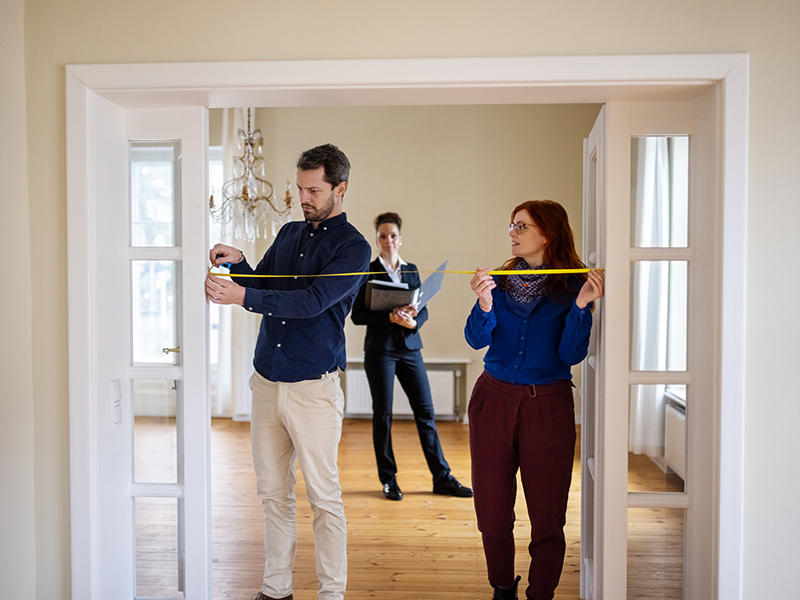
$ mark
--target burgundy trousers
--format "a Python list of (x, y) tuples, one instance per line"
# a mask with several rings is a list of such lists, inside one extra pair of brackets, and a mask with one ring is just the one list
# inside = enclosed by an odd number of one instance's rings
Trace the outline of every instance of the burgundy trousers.
[(469, 406), (470, 443), (474, 500), (478, 526), (481, 532), (490, 585), (500, 588), (509, 588), (515, 581), (514, 508), (517, 490), (516, 473), (520, 472), (531, 528), (529, 582), (525, 597), (530, 600), (552, 600), (563, 566), (566, 544), (563, 530), (566, 520), (566, 512), (573, 465), (576, 434), (571, 380), (564, 380), (541, 386), (507, 384), (484, 372), (479, 378), (473, 390)]

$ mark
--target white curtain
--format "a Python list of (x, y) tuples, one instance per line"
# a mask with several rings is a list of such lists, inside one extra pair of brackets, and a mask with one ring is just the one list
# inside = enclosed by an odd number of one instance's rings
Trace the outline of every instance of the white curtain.
[[(212, 416), (231, 417), (235, 420), (250, 420), (251, 408), (251, 394), (248, 382), (253, 370), (252, 362), (260, 316), (251, 313), (234, 306), (220, 306), (218, 333), (219, 337), (219, 356), (216, 372), (216, 385), (211, 385), (215, 392), (212, 396)], [(237, 129), (247, 130), (247, 108), (223, 110), (222, 138), (223, 152), (223, 180), (228, 181), (233, 178), (232, 165), (234, 155), (242, 155), (237, 145)], [(257, 255), (255, 243), (233, 237), (232, 227), (223, 226), (221, 236), (216, 240), (212, 238), (211, 243), (219, 242), (241, 249), (251, 265), (255, 266), (260, 259)], [(257, 110), (251, 109), (254, 116)]]
[[(635, 140), (633, 157), (634, 243), (635, 247), (658, 247), (685, 246), (687, 193), (688, 141), (684, 138), (649, 137)], [(642, 261), (634, 264), (631, 363), (632, 370), (664, 371), (672, 368), (685, 368), (685, 263)], [(631, 387), (629, 413), (629, 451), (654, 457), (664, 456), (665, 385), (640, 385)], [(680, 333), (682, 320), (684, 333)]]

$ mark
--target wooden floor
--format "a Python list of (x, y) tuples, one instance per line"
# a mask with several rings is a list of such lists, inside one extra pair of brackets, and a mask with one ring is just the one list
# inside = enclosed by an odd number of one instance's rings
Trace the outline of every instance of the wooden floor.
[[(419, 444), (413, 421), (395, 421), (393, 428), (394, 449), (399, 468), (398, 481), (405, 498), (398, 503), (383, 499), (372, 450), (370, 421), (345, 419), (339, 455), (339, 467), (348, 527), (348, 600), (371, 598), (489, 600), (491, 593), (471, 500), (433, 495), (431, 479)], [(215, 600), (248, 600), (260, 587), (263, 565), (262, 507), (256, 495), (249, 440), (249, 424), (222, 419), (212, 420), (212, 482), (213, 596)], [(681, 599), (683, 551), (683, 511), (630, 509), (629, 528), (628, 599)], [(315, 572), (311, 512), (306, 499), (302, 474), (298, 472), (297, 500), (298, 544), (294, 575), (294, 599), (315, 600), (318, 585)], [(577, 447), (566, 525), (567, 550), (561, 582), (556, 593), (556, 600), (579, 599), (580, 515), (580, 461)], [(454, 475), (465, 485), (471, 485), (467, 426), (456, 422), (439, 422), (439, 431), (445, 454)], [(520, 485), (516, 511), (517, 571), (523, 578), (520, 590), (524, 589), (528, 565), (526, 544), (531, 533)], [(632, 459), (632, 464), (639, 465), (631, 486), (638, 482), (650, 491), (654, 485), (673, 486), (649, 460)], [(171, 557), (161, 552), (159, 561), (140, 560), (139, 582), (163, 590), (156, 571), (151, 578), (144, 570)], [(136, 532), (143, 545), (152, 539), (164, 545), (164, 536)], [(147, 425), (137, 419), (137, 431)]]

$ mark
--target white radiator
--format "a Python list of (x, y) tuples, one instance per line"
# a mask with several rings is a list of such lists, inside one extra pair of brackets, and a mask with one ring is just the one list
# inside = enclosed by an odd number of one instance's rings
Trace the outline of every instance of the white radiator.
[(667, 404), (665, 412), (665, 460), (667, 465), (685, 481), (686, 476), (686, 416), (684, 411), (678, 409), (670, 404)]
[[(351, 367), (345, 371), (346, 394), (345, 415), (350, 416), (372, 416), (372, 401), (365, 370)], [(455, 373), (451, 370), (427, 370), (436, 416), (454, 416), (455, 382)], [(397, 379), (395, 377), (393, 408), (393, 415), (413, 415), (410, 404)]]

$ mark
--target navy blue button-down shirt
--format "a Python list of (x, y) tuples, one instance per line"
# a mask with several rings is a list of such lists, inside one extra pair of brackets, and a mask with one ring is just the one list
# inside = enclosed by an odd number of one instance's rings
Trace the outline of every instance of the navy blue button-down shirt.
[(514, 384), (545, 384), (564, 379), (571, 379), (571, 366), (579, 363), (587, 354), (592, 323), (591, 304), (580, 310), (574, 301), (558, 305), (544, 296), (526, 305), (515, 301), (504, 291), (496, 288), (491, 291), (493, 295), (493, 309), (487, 313), (482, 310), (477, 301), (469, 316), (465, 328), (465, 339), (474, 350), (489, 346), (484, 358), (484, 367), (487, 372), (499, 380)]
[(307, 222), (291, 222), (283, 226), (255, 270), (245, 261), (232, 265), (230, 271), (236, 274), (275, 274), (292, 276), (277, 278), (237, 278), (236, 282), (246, 287), (244, 309), (263, 315), (254, 356), (254, 369), (269, 381), (295, 382), (321, 375), (336, 367), (346, 368), (344, 324), (357, 293), (366, 276), (300, 277), (304, 275), (361, 272), (367, 272), (372, 249), (360, 232), (346, 220), (346, 215), (342, 213), (318, 224), (316, 230)]

